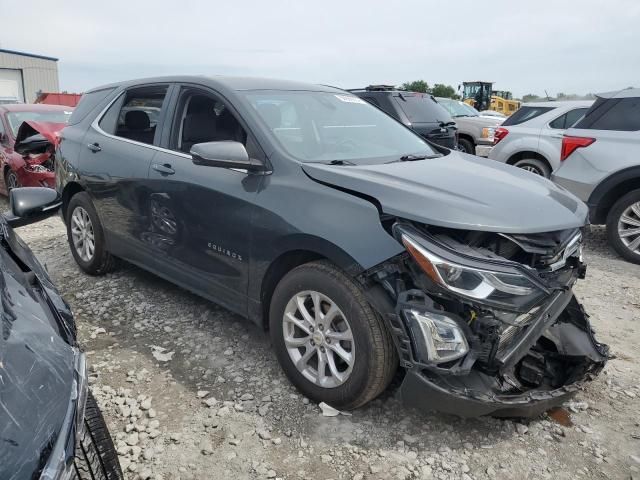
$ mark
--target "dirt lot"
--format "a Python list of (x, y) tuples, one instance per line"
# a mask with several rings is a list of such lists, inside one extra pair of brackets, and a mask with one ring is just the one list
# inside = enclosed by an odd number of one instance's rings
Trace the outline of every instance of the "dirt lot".
[(102, 406), (128, 478), (179, 479), (235, 478), (338, 479), (403, 479), (640, 478), (640, 326), (640, 267), (621, 261), (606, 245), (603, 230), (593, 228), (587, 242), (588, 278), (577, 287), (577, 293), (588, 309), (600, 340), (609, 344), (617, 358), (609, 362), (603, 374), (567, 405), (572, 425), (564, 426), (546, 416), (524, 423), (487, 418), (464, 420), (436, 413), (425, 415), (403, 409), (394, 390), (350, 416), (322, 417), (318, 406), (299, 395), (281, 373), (264, 332), (223, 309), (132, 266), (123, 264), (114, 274), (95, 279), (80, 272), (69, 253), (64, 227), (58, 217), (18, 230), (46, 266), (76, 315), (80, 339), (89, 355), (92, 390)]

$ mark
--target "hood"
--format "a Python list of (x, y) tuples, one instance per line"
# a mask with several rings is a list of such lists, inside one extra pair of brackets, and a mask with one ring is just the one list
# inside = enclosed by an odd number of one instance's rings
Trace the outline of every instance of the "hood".
[(0, 247), (0, 462), (0, 479), (39, 478), (39, 472), (45, 464), (51, 449), (60, 431), (71, 400), (74, 377), (74, 351), (71, 345), (64, 340), (61, 331), (63, 325), (54, 315), (48, 302), (56, 303), (42, 293), (48, 290), (48, 280), (41, 277), (39, 268), (30, 269), (29, 265), (33, 259), (29, 251), (23, 265), (17, 266), (15, 258), (21, 263), (22, 244), (3, 224), (6, 243), (16, 245), (17, 249), (10, 254), (4, 247)]
[(30, 154), (36, 154), (45, 152), (49, 146), (56, 147), (60, 141), (60, 133), (66, 125), (65, 123), (42, 122), (32, 121), (25, 121), (20, 126), (17, 133), (14, 148), (15, 151), (23, 155)]
[(503, 119), (487, 117), (478, 116), (476, 117), (454, 117), (453, 120), (459, 125), (471, 125), (476, 126), (481, 128), (486, 127), (495, 127), (500, 125), (505, 120)]
[(376, 199), (384, 213), (430, 225), (459, 229), (511, 233), (540, 233), (580, 227), (586, 224), (588, 211), (586, 205), (567, 191), (547, 180), (518, 168), (491, 160), (452, 151), (444, 157), (419, 161), (372, 165), (346, 166), (315, 164), (303, 164), (302, 168), (312, 179), (330, 186)]

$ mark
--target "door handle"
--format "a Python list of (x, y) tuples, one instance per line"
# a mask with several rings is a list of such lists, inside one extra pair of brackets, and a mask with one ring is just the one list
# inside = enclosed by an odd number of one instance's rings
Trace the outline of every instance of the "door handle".
[(167, 163), (163, 164), (159, 164), (156, 163), (152, 164), (152, 169), (164, 175), (171, 175), (175, 173), (170, 164)]
[(95, 153), (100, 152), (102, 149), (98, 143), (96, 141), (95, 143), (87, 145), (88, 149)]

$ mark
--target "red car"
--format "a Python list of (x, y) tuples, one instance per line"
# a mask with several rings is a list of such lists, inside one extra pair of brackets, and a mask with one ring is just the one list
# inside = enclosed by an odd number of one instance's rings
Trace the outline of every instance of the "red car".
[(8, 194), (9, 189), (22, 186), (42, 186), (54, 188), (55, 184), (53, 161), (53, 152), (58, 137), (58, 133), (66, 124), (72, 112), (73, 108), (65, 106), (38, 104), (2, 104), (0, 108), (0, 173), (2, 177), (0, 184), (0, 193)]

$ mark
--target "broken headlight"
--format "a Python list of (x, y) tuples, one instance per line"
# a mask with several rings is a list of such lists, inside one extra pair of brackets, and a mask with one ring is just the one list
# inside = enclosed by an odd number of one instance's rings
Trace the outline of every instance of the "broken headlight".
[(465, 335), (455, 321), (443, 314), (419, 311), (415, 309), (408, 309), (403, 311), (406, 320), (413, 340), (416, 344), (416, 352), (417, 360), (423, 363), (441, 363), (455, 360), (463, 356), (468, 352), (469, 348)]
[(417, 232), (397, 225), (396, 234), (416, 263), (432, 282), (448, 291), (478, 302), (518, 311), (526, 311), (536, 304), (547, 293), (544, 288), (523, 270), (522, 266), (506, 260), (502, 261), (492, 258), (471, 257), (465, 254), (458, 254), (440, 245), (433, 239), (424, 238)]

